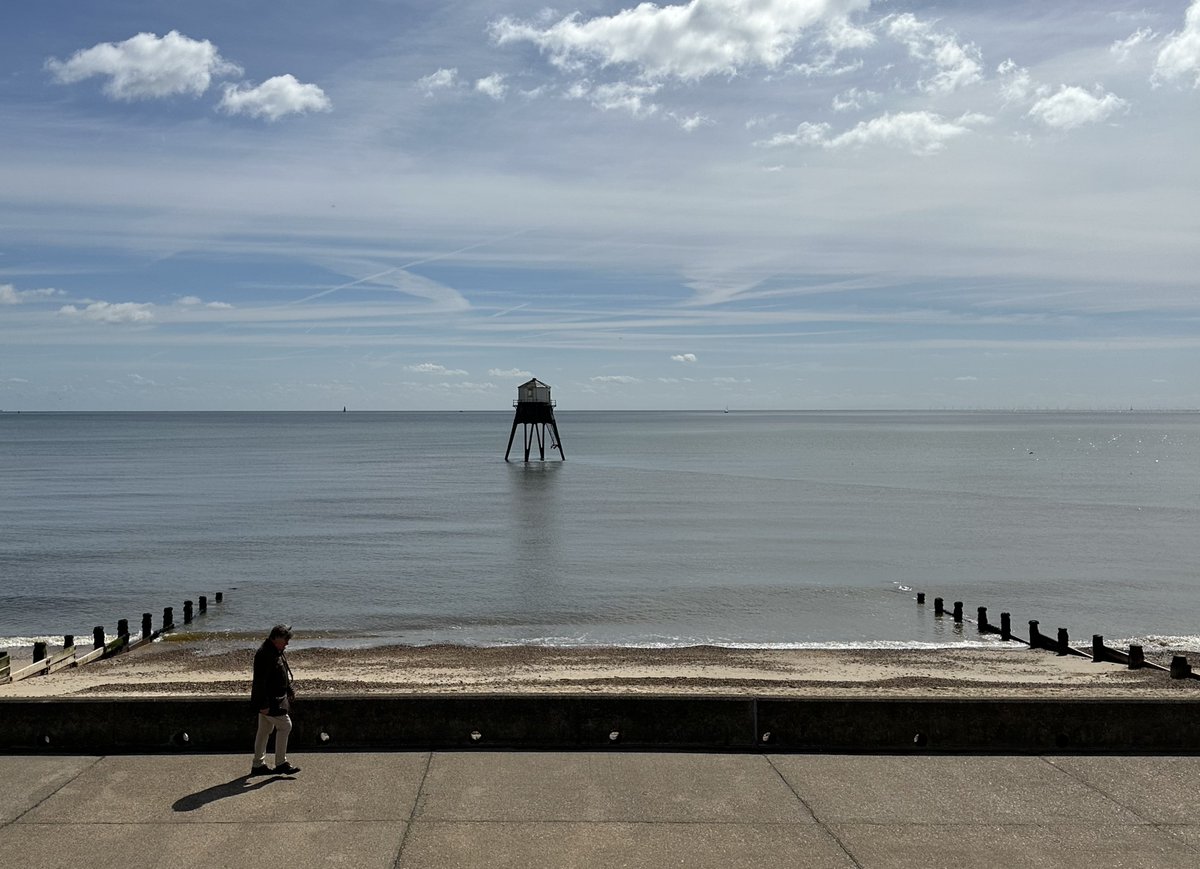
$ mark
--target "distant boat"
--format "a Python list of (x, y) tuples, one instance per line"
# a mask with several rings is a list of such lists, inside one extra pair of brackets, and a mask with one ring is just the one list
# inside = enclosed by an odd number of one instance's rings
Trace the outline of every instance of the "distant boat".
[(723, 412), (727, 414), (729, 413), (729, 409), (728, 406), (726, 406)]

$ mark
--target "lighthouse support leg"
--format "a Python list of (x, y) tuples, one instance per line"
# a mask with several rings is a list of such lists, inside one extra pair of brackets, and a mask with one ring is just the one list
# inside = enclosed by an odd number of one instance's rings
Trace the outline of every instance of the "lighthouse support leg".
[(551, 420), (550, 424), (553, 431), (553, 441), (552, 448), (556, 447), (559, 450), (561, 459), (565, 462), (565, 454), (562, 447), (562, 441), (558, 431), (556, 421)]
[(514, 417), (514, 420), (505, 454), (505, 462), (509, 461), (509, 455), (518, 424), (518, 423)]

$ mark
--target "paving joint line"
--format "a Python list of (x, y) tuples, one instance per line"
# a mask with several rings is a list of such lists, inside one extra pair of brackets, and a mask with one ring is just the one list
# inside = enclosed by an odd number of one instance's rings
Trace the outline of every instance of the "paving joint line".
[(1131, 814), (1145, 825), (1156, 826), (1157, 822), (1145, 816), (1134, 808), (1127, 805), (1100, 787), (1076, 774), (1070, 770), (1060, 766), (1046, 756), (1038, 756), (1041, 760), (1057, 771), (1061, 772), (1090, 790), (1100, 795), (1115, 805)]
[(862, 865), (837, 834), (818, 816), (811, 806), (797, 791), (774, 763), (770, 755), (762, 754), (764, 758), (783, 783), (810, 815), (819, 828), (826, 832), (856, 869), (863, 869)]
[(434, 755), (434, 751), (428, 751), (425, 766), (414, 799), (413, 805), (397, 850), (396, 856), (392, 864), (393, 869), (399, 869), (401, 860), (416, 819), (424, 794), (424, 788), (431, 768)]
[(86, 766), (34, 804), (5, 824), (0, 824), (0, 830), (17, 823), (30, 812), (35, 810), (65, 787), (72, 783), (85, 773), (89, 771), (102, 761), (107, 756), (101, 755), (95, 757), (91, 764)]

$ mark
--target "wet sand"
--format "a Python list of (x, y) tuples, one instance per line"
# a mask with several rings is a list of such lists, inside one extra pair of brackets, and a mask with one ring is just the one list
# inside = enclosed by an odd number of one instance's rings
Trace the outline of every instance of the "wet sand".
[[(1149, 669), (1132, 671), (1121, 665), (1033, 650), (1015, 645), (984, 648), (881, 650), (747, 650), (706, 646), (657, 649), (598, 647), (555, 648), (538, 646), (478, 647), (448, 645), (345, 648), (312, 645), (288, 649), (299, 696), (330, 694), (687, 694), (713, 696), (834, 697), (1143, 698), (1200, 696), (1200, 681), (1170, 679), (1167, 673)], [(258, 642), (176, 636), (100, 661), (0, 686), (0, 698), (61, 697), (249, 696), (252, 656)]]

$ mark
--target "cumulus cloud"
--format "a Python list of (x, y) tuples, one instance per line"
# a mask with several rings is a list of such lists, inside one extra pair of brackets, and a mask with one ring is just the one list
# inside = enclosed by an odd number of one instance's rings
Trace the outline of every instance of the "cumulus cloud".
[(851, 129), (836, 136), (829, 136), (831, 128), (827, 123), (802, 122), (794, 133), (782, 133), (756, 144), (762, 147), (803, 146), (818, 146), (830, 149), (858, 148), (876, 145), (905, 149), (916, 155), (927, 156), (943, 150), (949, 141), (970, 132), (971, 125), (991, 120), (985, 116), (973, 114), (965, 115), (955, 120), (946, 119), (936, 113), (918, 111), (914, 112), (886, 113), (876, 118), (861, 122)]
[(146, 303), (112, 303), (100, 301), (91, 303), (82, 308), (72, 305), (61, 306), (58, 314), (74, 319), (113, 324), (147, 324), (154, 321), (153, 305)]
[(997, 67), (997, 73), (1003, 77), (1003, 81), (1000, 87), (1000, 94), (1005, 104), (1020, 103), (1026, 101), (1035, 92), (1036, 88), (1028, 69), (1018, 66), (1012, 59), (1007, 59)]
[(240, 75), (242, 69), (221, 57), (213, 44), (206, 40), (193, 40), (173, 30), (162, 37), (152, 33), (140, 33), (120, 43), (103, 43), (78, 51), (66, 61), (48, 59), (45, 66), (57, 82), (67, 84), (97, 76), (108, 77), (102, 91), (112, 98), (126, 100), (161, 98), (181, 94), (202, 95), (209, 87), (213, 78)]
[(459, 369), (450, 369), (442, 365), (431, 362), (426, 362), (417, 364), (406, 366), (404, 370), (417, 373), (431, 374), (441, 376), (467, 376), (469, 372)]
[(683, 354), (677, 354), (670, 357), (672, 361), (687, 363), (694, 363), (698, 360), (694, 353), (685, 353)]
[(63, 295), (63, 291), (50, 288), (44, 288), (19, 291), (11, 284), (2, 284), (0, 288), (0, 305), (14, 305), (26, 302), (44, 300)]
[(303, 114), (313, 111), (331, 111), (332, 103), (319, 86), (311, 83), (301, 83), (291, 74), (272, 77), (256, 87), (244, 83), (226, 85), (219, 108), (228, 114), (235, 115), (241, 114), (273, 121), (290, 114)]
[(205, 302), (198, 297), (189, 295), (179, 298), (176, 303), (180, 306), (185, 307), (203, 307), (211, 309), (231, 309), (235, 306), (222, 302)]
[(1172, 81), (1192, 75), (1194, 87), (1200, 88), (1200, 0), (1194, 0), (1185, 13), (1184, 28), (1169, 35), (1158, 53), (1153, 77), (1155, 82)]
[(504, 82), (505, 75), (499, 73), (495, 73), (486, 77), (478, 79), (475, 84), (475, 90), (495, 100), (502, 100), (507, 92), (508, 87)]
[(853, 87), (834, 96), (831, 102), (831, 108), (836, 112), (854, 111), (861, 109), (865, 106), (877, 103), (882, 98), (879, 93), (869, 90)]
[(590, 378), (590, 382), (602, 384), (633, 384), (641, 382), (639, 378), (625, 375), (605, 375), (603, 376), (594, 376)]
[(592, 63), (601, 66), (630, 65), (650, 79), (672, 77), (690, 81), (714, 74), (732, 75), (749, 66), (777, 67), (794, 49), (805, 31), (818, 27), (827, 31), (832, 42), (849, 45), (866, 37), (847, 23), (849, 14), (867, 8), (871, 0), (691, 0), (687, 4), (663, 5), (645, 2), (612, 15), (585, 18), (577, 12), (551, 24), (520, 21), (506, 17), (492, 23), (491, 34), (496, 43), (528, 42), (537, 46), (556, 65), (565, 69), (581, 69)]
[(580, 81), (572, 85), (564, 95), (569, 99), (585, 99), (590, 101), (595, 107), (606, 111), (617, 110), (626, 111), (638, 118), (647, 117), (656, 113), (660, 106), (648, 100), (660, 89), (658, 84), (638, 84), (626, 82), (616, 82), (593, 86), (589, 81)]
[(954, 35), (936, 31), (931, 23), (919, 20), (912, 13), (901, 13), (887, 19), (887, 33), (906, 47), (911, 57), (921, 61), (935, 70), (932, 77), (921, 82), (921, 89), (931, 93), (949, 93), (981, 80), (983, 67), (979, 48), (971, 43), (964, 45), (959, 43)]
[(432, 95), (436, 91), (455, 87), (458, 83), (458, 68), (441, 68), (435, 72), (418, 79), (416, 83), (418, 88), (422, 89), (428, 95)]
[(1110, 52), (1122, 63), (1128, 61), (1131, 55), (1136, 48), (1154, 39), (1157, 35), (1149, 26), (1138, 30), (1125, 39), (1113, 42), (1110, 47)]
[(671, 112), (667, 115), (679, 124), (680, 128), (689, 133), (703, 126), (709, 126), (715, 123), (712, 119), (699, 113), (688, 116), (684, 116)]
[(1050, 127), (1065, 130), (1105, 120), (1128, 105), (1126, 101), (1100, 88), (1095, 95), (1079, 87), (1062, 85), (1057, 93), (1043, 97), (1033, 104), (1028, 114)]
[(532, 372), (516, 368), (506, 369), (501, 369), (493, 368), (489, 370), (489, 376), (507, 378), (532, 378)]

